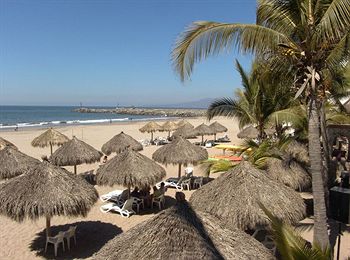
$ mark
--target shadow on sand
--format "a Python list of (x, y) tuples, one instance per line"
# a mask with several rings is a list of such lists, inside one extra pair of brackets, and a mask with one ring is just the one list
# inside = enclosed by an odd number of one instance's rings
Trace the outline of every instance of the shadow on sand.
[(66, 251), (63, 252), (61, 244), (58, 249), (58, 253), (56, 258), (54, 255), (54, 248), (52, 244), (49, 244), (46, 254), (45, 249), (46, 235), (45, 230), (37, 233), (35, 238), (30, 245), (31, 251), (35, 251), (36, 255), (44, 257), (46, 259), (76, 259), (78, 258), (83, 259), (91, 256), (98, 251), (102, 247), (110, 240), (123, 231), (120, 228), (112, 224), (98, 221), (82, 221), (64, 225), (54, 226), (50, 229), (54, 237), (59, 231), (66, 231), (71, 226), (77, 225), (76, 235), (77, 243), (75, 246), (73, 239), (71, 239), (70, 247), (71, 247), (70, 251), (67, 250), (67, 244), (65, 240)]

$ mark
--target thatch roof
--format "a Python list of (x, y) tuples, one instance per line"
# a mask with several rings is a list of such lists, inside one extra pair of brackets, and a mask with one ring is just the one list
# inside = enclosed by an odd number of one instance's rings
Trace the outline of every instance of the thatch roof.
[(187, 121), (183, 119), (177, 123), (177, 126), (180, 127), (186, 126), (194, 128), (194, 126), (190, 123)]
[(62, 145), (66, 142), (69, 141), (69, 138), (63, 134), (52, 128), (49, 129), (37, 137), (33, 139), (33, 140), (31, 143), (32, 146), (37, 147), (46, 147), (52, 145), (58, 145), (58, 146)]
[(194, 127), (192, 126), (187, 125), (180, 127), (175, 131), (173, 132), (172, 137), (176, 137), (181, 136), (184, 138), (196, 138), (197, 134), (195, 130), (194, 132)]
[(205, 125), (204, 123), (200, 125), (195, 128), (194, 130), (196, 133), (196, 134), (201, 136), (204, 135), (210, 135), (215, 134), (215, 131), (207, 125)]
[(162, 127), (160, 125), (153, 121), (151, 121), (145, 125), (141, 128), (138, 130), (143, 133), (146, 132), (148, 133), (162, 130)]
[(103, 259), (138, 259), (142, 260), (155, 259), (201, 259), (205, 260), (220, 259), (275, 259), (265, 247), (252, 237), (237, 229), (231, 230), (226, 229), (220, 224), (218, 220), (207, 214), (196, 214), (187, 202), (177, 202), (174, 206), (161, 212), (152, 218), (139, 224), (126, 232), (119, 235), (112, 239), (91, 258), (96, 260)]
[(141, 154), (130, 149), (128, 149), (121, 153), (118, 154), (104, 165), (101, 166), (97, 171), (96, 180), (98, 185), (108, 185), (112, 186), (116, 184), (121, 185), (125, 187), (140, 187), (151, 186), (162, 180), (166, 175), (164, 168), (159, 165), (155, 162), (149, 158)]
[(26, 173), (32, 168), (36, 166), (36, 165), (40, 163), (40, 161), (21, 152), (11, 146), (8, 146), (1, 150), (0, 151), (0, 179), (3, 179), (12, 178), (19, 175)]
[(276, 158), (269, 158), (266, 162), (266, 171), (271, 178), (288, 186), (296, 190), (303, 191), (311, 186), (311, 177), (306, 170), (294, 161), (285, 160), (281, 160)]
[(31, 168), (27, 173), (12, 179), (0, 185), (0, 214), (5, 215), (17, 221), (22, 221), (27, 218), (35, 220), (42, 216), (51, 217), (56, 215), (73, 216), (86, 216), (88, 212), (98, 199), (98, 194), (96, 190), (82, 178), (71, 173), (66, 170), (44, 161), (36, 166)]
[(166, 121), (161, 127), (163, 128), (159, 131), (173, 131), (177, 129), (178, 127), (178, 125), (174, 122), (170, 121)]
[(190, 199), (191, 204), (196, 210), (200, 210), (216, 216), (226, 222), (229, 227), (237, 227), (244, 230), (249, 229), (254, 229), (260, 225), (264, 226), (269, 224), (267, 217), (258, 204), (260, 202), (277, 217), (288, 223), (296, 223), (305, 217), (305, 206), (303, 200), (299, 194), (290, 188), (279, 183), (268, 177), (266, 172), (257, 169), (249, 162), (243, 161), (228, 172), (222, 174), (213, 181), (205, 185), (193, 193)]
[(209, 125), (209, 126), (215, 133), (219, 133), (226, 132), (228, 129), (227, 128), (216, 121), (215, 122)]
[(4, 149), (4, 148), (9, 146), (13, 148), (18, 149), (14, 144), (5, 139), (1, 137), (0, 138), (0, 150)]
[(65, 143), (59, 148), (51, 155), (50, 160), (53, 164), (63, 166), (70, 166), (77, 165), (85, 163), (93, 163), (99, 161), (103, 154), (102, 153), (86, 143), (80, 140), (73, 136), (73, 139)]
[(169, 164), (184, 164), (184, 165), (197, 163), (199, 161), (204, 160), (208, 158), (208, 154), (206, 150), (189, 142), (189, 141), (181, 137), (177, 137), (174, 141), (161, 147), (153, 153), (152, 158), (156, 161), (166, 165)]
[(287, 146), (286, 151), (288, 153), (294, 158), (300, 162), (301, 162), (307, 165), (309, 164), (309, 159), (308, 150), (306, 146), (296, 141), (293, 141)]
[(237, 135), (237, 137), (242, 139), (247, 138), (252, 139), (257, 137), (258, 135), (258, 131), (255, 127), (251, 126), (249, 126), (240, 131)]
[(102, 146), (102, 149), (101, 149), (104, 154), (109, 155), (113, 152), (119, 153), (123, 151), (127, 148), (129, 147), (135, 151), (139, 151), (143, 150), (143, 147), (141, 143), (140, 143), (129, 135), (128, 135), (123, 132), (119, 133), (121, 134), (116, 135)]

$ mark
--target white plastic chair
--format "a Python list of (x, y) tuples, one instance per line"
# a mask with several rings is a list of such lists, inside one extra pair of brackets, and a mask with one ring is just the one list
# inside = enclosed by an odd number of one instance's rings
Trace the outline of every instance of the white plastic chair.
[(136, 206), (137, 210), (137, 214), (138, 212), (139, 214), (140, 208), (141, 205), (143, 210), (144, 208), (144, 200), (139, 198), (134, 197), (130, 197), (133, 199), (133, 205)]
[(63, 249), (63, 251), (65, 251), (64, 240), (64, 232), (60, 231), (56, 236), (52, 237), (46, 237), (45, 253), (47, 250), (47, 245), (50, 243), (54, 245), (54, 253), (56, 257), (57, 255), (57, 250), (59, 246), (60, 243), (62, 243)]
[(183, 180), (181, 184), (181, 185), (183, 189), (187, 188), (187, 190), (191, 190), (191, 178), (188, 179), (184, 180)]
[(64, 239), (65, 237), (67, 242), (68, 248), (69, 251), (70, 249), (70, 240), (73, 236), (75, 245), (76, 245), (76, 230), (77, 226), (70, 226), (68, 230), (65, 232), (64, 233)]
[(100, 209), (101, 212), (106, 213), (112, 211), (118, 212), (122, 217), (130, 217), (131, 214), (136, 214), (136, 213), (132, 208), (134, 200), (133, 198), (126, 200), (122, 207), (118, 206), (116, 203), (109, 203), (101, 206)]
[(203, 186), (203, 177), (197, 177), (196, 179), (195, 177), (193, 184), (193, 188), (199, 188)]
[(151, 206), (153, 210), (153, 204), (156, 204), (159, 208), (160, 211), (162, 208), (162, 207), (165, 208), (165, 199), (164, 195), (161, 195), (161, 196), (154, 198), (152, 198), (152, 206)]
[(193, 170), (195, 170), (191, 167), (187, 167), (186, 169), (185, 167), (185, 174), (190, 177), (191, 176), (193, 175)]

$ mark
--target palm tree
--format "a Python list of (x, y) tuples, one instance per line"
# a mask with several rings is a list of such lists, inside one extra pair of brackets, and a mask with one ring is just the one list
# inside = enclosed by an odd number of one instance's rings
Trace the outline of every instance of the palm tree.
[[(207, 117), (210, 121), (215, 116), (235, 117), (239, 119), (239, 127), (242, 128), (248, 125), (255, 125), (259, 132), (258, 139), (261, 140), (266, 137), (265, 129), (269, 126), (274, 125), (277, 129), (281, 128), (281, 124), (282, 122), (278, 112), (298, 103), (294, 100), (290, 89), (286, 87), (286, 84), (270, 84), (271, 80), (265, 81), (269, 74), (263, 71), (263, 66), (258, 66), (257, 64), (253, 64), (253, 68), (250, 74), (246, 73), (238, 61), (236, 61), (236, 68), (240, 75), (243, 89), (236, 90), (236, 99), (226, 98), (218, 99), (211, 103), (207, 111)], [(291, 112), (288, 116), (292, 116)]]
[(187, 79), (192, 73), (194, 63), (202, 60), (211, 55), (226, 51), (234, 46), (244, 52), (253, 52), (261, 59), (268, 62), (276, 73), (289, 71), (295, 82), (293, 86), (297, 97), (301, 98), (307, 103), (308, 111), (308, 126), (309, 148), (313, 189), (315, 221), (314, 228), (314, 241), (318, 241), (322, 248), (326, 248), (329, 243), (327, 231), (327, 221), (322, 171), (322, 158), (320, 140), (320, 112), (323, 102), (326, 98), (329, 85), (325, 84), (326, 75), (334, 74), (334, 68), (349, 61), (350, 51), (350, 0), (258, 0), (257, 13), (257, 24), (249, 24), (206, 22), (195, 22), (181, 35), (172, 53), (175, 69), (183, 80)]

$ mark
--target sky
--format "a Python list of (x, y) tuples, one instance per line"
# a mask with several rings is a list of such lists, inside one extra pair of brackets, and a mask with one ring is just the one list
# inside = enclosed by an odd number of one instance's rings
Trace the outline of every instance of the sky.
[(173, 69), (171, 59), (171, 51), (179, 34), (194, 21), (202, 20), (224, 22), (255, 23), (256, 0), (113, 0), (0, 0), (0, 105), (77, 105), (81, 103), (86, 106), (149, 105), (173, 104), (209, 98), (233, 96), (234, 90), (241, 85), (239, 76), (235, 69), (234, 63), (236, 58), (249, 70), (251, 57), (240, 55), (235, 51), (212, 57), (196, 65), (191, 80), (182, 83)]

